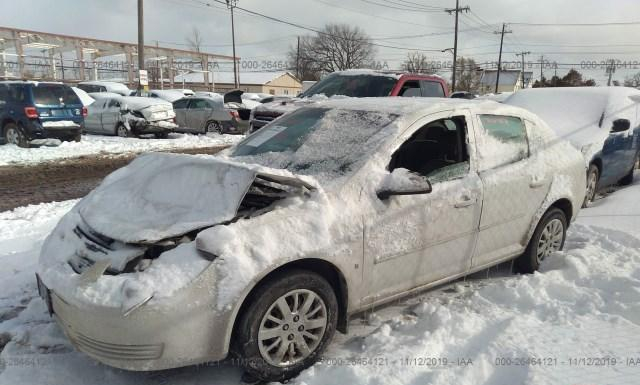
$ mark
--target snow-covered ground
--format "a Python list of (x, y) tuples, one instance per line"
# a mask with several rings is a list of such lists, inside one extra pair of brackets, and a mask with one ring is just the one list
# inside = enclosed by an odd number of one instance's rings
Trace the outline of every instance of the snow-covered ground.
[[(524, 276), (510, 274), (506, 265), (368, 314), (367, 322), (352, 320), (349, 336), (339, 335), (325, 354), (325, 361), (307, 370), (294, 380), (293, 384), (487, 384), (491, 385), (542, 384), (639, 384), (640, 374), (640, 174), (636, 174), (637, 182), (596, 202), (593, 207), (583, 210), (577, 223), (572, 226), (565, 249), (544, 262), (540, 273)], [(225, 363), (148, 373), (125, 372), (102, 365), (73, 349), (56, 324), (52, 323), (41, 300), (37, 296), (34, 274), (38, 253), (44, 238), (60, 217), (74, 205), (75, 200), (20, 208), (0, 214), (0, 340), (10, 340), (0, 355), (0, 384), (239, 384), (240, 370)]]
[(222, 135), (211, 133), (204, 135), (178, 134), (174, 133), (167, 139), (135, 138), (123, 138), (111, 136), (83, 135), (81, 142), (63, 142), (57, 147), (21, 148), (14, 145), (0, 145), (0, 166), (15, 164), (35, 164), (60, 159), (91, 155), (120, 154), (137, 153), (151, 151), (209, 147), (234, 144), (245, 137), (241, 135)]

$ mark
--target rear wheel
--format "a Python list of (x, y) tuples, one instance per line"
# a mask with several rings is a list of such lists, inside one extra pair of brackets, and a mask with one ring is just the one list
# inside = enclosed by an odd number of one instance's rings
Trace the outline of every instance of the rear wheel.
[(588, 207), (593, 201), (595, 197), (597, 190), (597, 186), (599, 178), (599, 168), (594, 164), (590, 164), (587, 175), (587, 181), (585, 199), (582, 206), (584, 208)]
[(222, 124), (216, 121), (210, 121), (206, 123), (205, 130), (205, 134), (211, 132), (215, 132), (221, 134), (222, 134), (224, 130), (223, 129)]
[(22, 130), (16, 124), (12, 123), (7, 123), (4, 128), (4, 138), (6, 144), (14, 144), (20, 147), (29, 147), (25, 136)]
[(236, 330), (235, 351), (240, 357), (248, 373), (252, 376), (264, 381), (283, 381), (293, 377), (316, 361), (332, 338), (336, 327), (338, 309), (336, 296), (330, 284), (318, 274), (303, 270), (293, 270), (270, 280), (257, 290), (258, 294), (250, 300)]
[(77, 142), (81, 142), (81, 132), (79, 132), (73, 136), (73, 141)]
[(566, 238), (567, 219), (563, 211), (554, 207), (547, 211), (539, 222), (529, 243), (523, 254), (516, 259), (516, 266), (519, 272), (526, 273), (532, 273), (538, 269), (542, 261), (551, 254), (562, 249)]
[(166, 133), (157, 133), (153, 135), (158, 139), (167, 139), (168, 137), (168, 133), (164, 132)]

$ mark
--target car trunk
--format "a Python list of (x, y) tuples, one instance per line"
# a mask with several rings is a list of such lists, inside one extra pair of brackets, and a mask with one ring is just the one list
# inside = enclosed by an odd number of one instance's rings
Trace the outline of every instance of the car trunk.
[(83, 121), (82, 110), (83, 106), (77, 95), (73, 91), (70, 87), (56, 84), (40, 84), (32, 88), (32, 94), (34, 103), (40, 120), (45, 127), (52, 128), (67, 128), (79, 125)]

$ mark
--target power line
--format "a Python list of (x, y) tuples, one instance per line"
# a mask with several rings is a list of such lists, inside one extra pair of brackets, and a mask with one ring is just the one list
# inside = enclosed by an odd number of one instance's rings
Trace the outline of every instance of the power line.
[(512, 25), (533, 26), (538, 26), (542, 27), (546, 26), (569, 27), (590, 27), (613, 26), (621, 26), (636, 25), (640, 25), (640, 21), (632, 21), (630, 22), (618, 22), (596, 23), (542, 23), (520, 22), (509, 22), (508, 24)]

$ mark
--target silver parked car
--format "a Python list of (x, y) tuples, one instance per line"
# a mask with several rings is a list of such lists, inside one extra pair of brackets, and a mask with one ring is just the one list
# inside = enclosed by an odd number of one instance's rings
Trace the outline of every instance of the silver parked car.
[(199, 133), (205, 134), (208, 132), (229, 133), (242, 133), (246, 127), (240, 124), (238, 112), (234, 109), (227, 108), (222, 97), (186, 97), (173, 102), (173, 106), (176, 116), (176, 121), (179, 127), (176, 130), (180, 132)]
[(107, 177), (101, 185), (78, 203), (61, 221), (43, 245), (38, 271), (40, 294), (76, 348), (107, 365), (132, 370), (156, 370), (224, 359), (231, 352), (240, 357), (250, 374), (267, 381), (287, 380), (315, 362), (338, 330), (346, 333), (350, 315), (514, 258), (520, 272), (534, 272), (547, 257), (563, 247), (567, 227), (577, 215), (585, 192), (584, 163), (580, 152), (556, 136), (538, 117), (521, 109), (482, 101), (373, 98), (322, 101), (281, 117), (228, 150), (222, 157), (171, 154), (146, 154)]
[(149, 134), (154, 134), (159, 138), (164, 138), (178, 126), (174, 122), (175, 114), (171, 104), (163, 100), (150, 98), (117, 96), (113, 97), (99, 98), (88, 107), (88, 114), (85, 120), (85, 128), (87, 132), (125, 137)]

